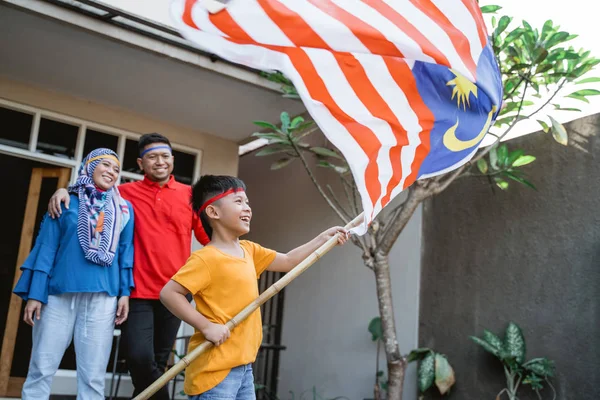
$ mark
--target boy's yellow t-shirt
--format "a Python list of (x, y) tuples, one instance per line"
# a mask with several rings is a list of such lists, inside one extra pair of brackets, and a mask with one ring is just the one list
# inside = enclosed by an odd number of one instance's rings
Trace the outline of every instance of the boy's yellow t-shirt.
[[(197, 310), (213, 323), (225, 324), (245, 307), (259, 296), (257, 280), (275, 258), (276, 252), (249, 241), (244, 240), (239, 242), (244, 252), (244, 257), (240, 258), (227, 254), (212, 246), (207, 246), (192, 253), (187, 262), (171, 279), (188, 289), (193, 296)], [(222, 344), (202, 354), (188, 366), (185, 372), (184, 389), (187, 395), (196, 395), (207, 391), (219, 384), (228, 374), (232, 368), (254, 362), (262, 340), (262, 326), (260, 308), (232, 330), (230, 337)], [(206, 340), (201, 332), (196, 331), (190, 340), (188, 351), (191, 351)]]

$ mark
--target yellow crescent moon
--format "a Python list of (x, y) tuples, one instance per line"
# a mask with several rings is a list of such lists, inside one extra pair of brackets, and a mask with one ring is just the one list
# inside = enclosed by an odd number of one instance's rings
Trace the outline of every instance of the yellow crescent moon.
[(479, 143), (487, 133), (491, 123), (493, 115), (497, 109), (496, 106), (493, 106), (487, 117), (487, 120), (479, 134), (474, 138), (470, 140), (464, 141), (461, 140), (456, 137), (456, 130), (459, 125), (458, 119), (456, 124), (448, 129), (445, 133), (443, 139), (444, 146), (453, 152), (458, 152), (472, 147)]

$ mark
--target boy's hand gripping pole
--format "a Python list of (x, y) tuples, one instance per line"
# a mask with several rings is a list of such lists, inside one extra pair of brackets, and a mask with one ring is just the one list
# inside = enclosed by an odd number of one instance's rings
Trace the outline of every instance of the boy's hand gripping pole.
[[(300, 275), (333, 248), (337, 245), (338, 239), (340, 234), (338, 233), (331, 238), (295, 267), (261, 294), (260, 296), (246, 307), (232, 319), (225, 324), (231, 331), (267, 301), (282, 290), (286, 286)], [(136, 397), (132, 400), (146, 400), (175, 377), (200, 355), (212, 347), (213, 343), (206, 340), (184, 357)], [(345, 229), (349, 230), (359, 225), (363, 220), (362, 212), (360, 215), (346, 225)]]

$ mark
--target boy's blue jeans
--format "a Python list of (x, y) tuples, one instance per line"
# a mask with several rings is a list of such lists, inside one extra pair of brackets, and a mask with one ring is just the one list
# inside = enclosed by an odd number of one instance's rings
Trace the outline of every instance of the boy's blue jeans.
[(208, 391), (198, 395), (189, 396), (189, 400), (256, 400), (254, 385), (254, 379), (251, 364), (248, 364), (233, 368), (223, 381), (213, 388)]

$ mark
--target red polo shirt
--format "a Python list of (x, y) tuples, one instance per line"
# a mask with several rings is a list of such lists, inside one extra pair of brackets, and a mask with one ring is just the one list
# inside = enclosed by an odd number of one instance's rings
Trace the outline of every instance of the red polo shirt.
[(190, 202), (191, 198), (191, 187), (177, 182), (171, 176), (168, 182), (161, 187), (145, 177), (142, 181), (127, 183), (118, 186), (123, 198), (129, 201), (132, 205), (135, 213), (134, 228), (134, 266), (133, 271), (135, 287), (131, 294), (131, 298), (149, 299), (158, 299), (161, 289), (186, 262), (191, 252), (192, 231), (199, 229), (200, 221), (192, 210)]

